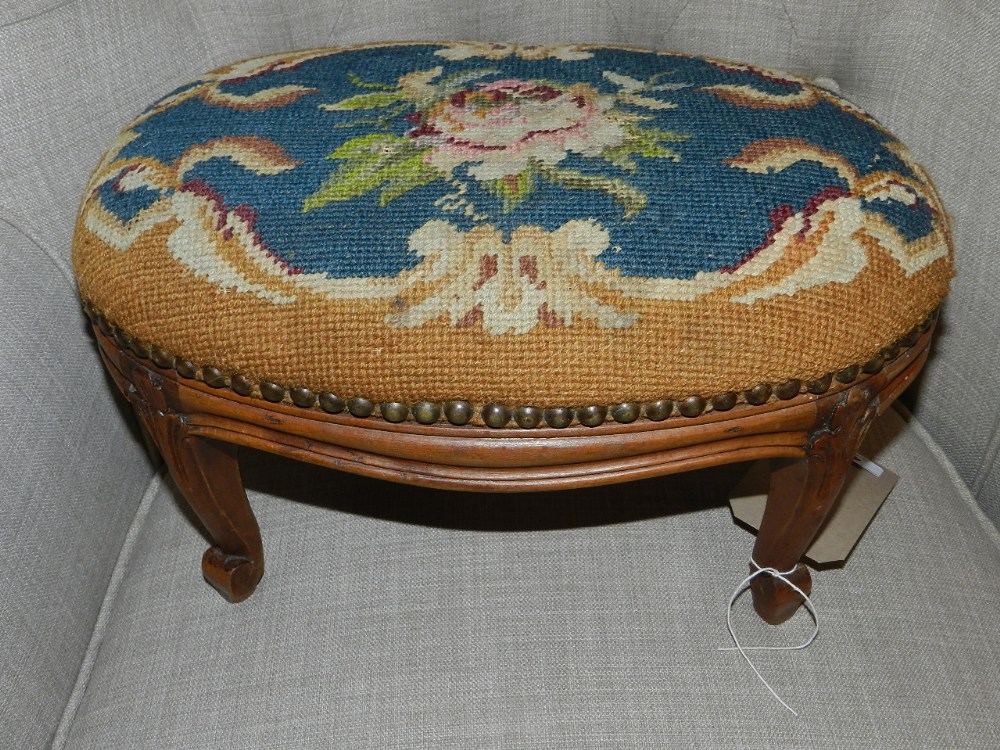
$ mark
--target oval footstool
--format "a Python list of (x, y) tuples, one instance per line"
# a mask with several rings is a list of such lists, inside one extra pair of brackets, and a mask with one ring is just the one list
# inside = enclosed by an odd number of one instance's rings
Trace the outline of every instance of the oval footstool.
[(846, 469), (869, 424), (919, 372), (952, 271), (948, 221), (925, 171), (881, 124), (826, 88), (787, 74), (700, 57), (623, 48), (436, 42), (301, 51), (239, 62), (206, 75), (154, 103), (121, 133), (91, 178), (78, 218), (73, 253), (80, 293), (107, 366), (158, 446), (177, 484), (214, 539), (202, 562), (206, 578), (232, 600), (248, 597), (264, 572), (260, 535), (238, 474), (237, 447), (253, 447), (348, 471), (417, 485), (499, 492), (580, 487), (764, 457), (774, 459), (768, 508), (752, 555), (756, 564), (788, 573), (753, 579), (755, 607), (768, 622), (784, 621), (801, 602), (787, 581), (808, 592), (810, 576), (799, 560), (837, 498)]

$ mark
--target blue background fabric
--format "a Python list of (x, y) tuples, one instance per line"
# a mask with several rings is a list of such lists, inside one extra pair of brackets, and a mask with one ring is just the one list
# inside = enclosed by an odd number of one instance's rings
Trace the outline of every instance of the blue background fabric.
[[(195, 166), (186, 179), (206, 181), (230, 206), (247, 205), (256, 212), (255, 227), (270, 250), (294, 269), (336, 277), (392, 276), (417, 264), (419, 258), (407, 249), (407, 238), (419, 226), (442, 215), (433, 203), (452, 189), (445, 178), (417, 188), (380, 207), (376, 192), (304, 212), (303, 205), (338, 165), (327, 156), (347, 140), (376, 131), (405, 137), (415, 126), (401, 115), (384, 126), (372, 126), (373, 110), (330, 111), (319, 106), (372, 92), (355, 81), (392, 88), (403, 75), (443, 66), (441, 77), (478, 70), (474, 83), (511, 79), (540, 80), (566, 86), (582, 82), (607, 95), (618, 90), (604, 75), (606, 71), (643, 81), (660, 74), (660, 81), (680, 87), (647, 95), (676, 105), (675, 109), (652, 110), (626, 105), (615, 106), (647, 118), (639, 124), (677, 133), (686, 139), (669, 145), (679, 154), (679, 160), (637, 157), (634, 174), (596, 158), (570, 153), (558, 166), (625, 180), (647, 194), (650, 203), (630, 219), (608, 193), (541, 183), (530, 197), (510, 210), (478, 180), (468, 179), (469, 197), (505, 234), (529, 224), (552, 230), (572, 219), (593, 218), (610, 232), (612, 246), (596, 259), (626, 276), (689, 279), (699, 272), (735, 267), (768, 239), (773, 212), (787, 206), (795, 213), (826, 188), (847, 188), (835, 171), (814, 161), (802, 161), (777, 173), (755, 174), (724, 163), (752, 142), (765, 138), (801, 139), (846, 157), (860, 174), (886, 169), (912, 177), (911, 171), (885, 144), (893, 139), (882, 130), (825, 99), (805, 108), (756, 109), (728, 102), (703, 89), (716, 84), (743, 85), (782, 96), (802, 89), (795, 81), (778, 82), (752, 71), (718, 66), (700, 58), (607, 48), (590, 48), (591, 58), (579, 60), (505, 58), (450, 60), (437, 55), (441, 44), (359, 48), (308, 60), (292, 69), (274, 71), (219, 86), (222, 91), (246, 96), (266, 88), (293, 85), (317, 89), (284, 106), (246, 112), (190, 99), (156, 114), (136, 127), (141, 136), (121, 150), (120, 157), (151, 156), (169, 163), (190, 146), (224, 136), (258, 136), (280, 145), (300, 166), (279, 175), (258, 175), (227, 159), (212, 159)], [(925, 203), (910, 208), (896, 202), (880, 201), (865, 208), (882, 213), (910, 241), (931, 231), (931, 215)], [(157, 197), (146, 189), (120, 193), (106, 183), (101, 192), (102, 203), (124, 221)], [(446, 217), (463, 231), (475, 224), (473, 218), (454, 213)], [(460, 166), (454, 175), (467, 178), (467, 166)]]

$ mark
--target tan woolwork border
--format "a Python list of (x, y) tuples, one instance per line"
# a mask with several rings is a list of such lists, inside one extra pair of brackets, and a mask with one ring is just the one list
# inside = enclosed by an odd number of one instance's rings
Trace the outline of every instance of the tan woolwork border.
[[(299, 289), (297, 303), (279, 306), (250, 294), (222, 290), (172, 258), (165, 241), (176, 226), (172, 219), (149, 230), (124, 253), (109, 246), (79, 222), (73, 247), (81, 296), (126, 333), (200, 365), (211, 365), (249, 379), (367, 398), (375, 403), (462, 400), (551, 407), (702, 397), (795, 379), (811, 380), (868, 359), (906, 334), (940, 304), (952, 275), (950, 258), (942, 258), (907, 278), (897, 262), (873, 240), (866, 240), (869, 263), (850, 284), (832, 283), (743, 305), (728, 300), (740, 291), (737, 284), (691, 301), (642, 300), (603, 289), (590, 290), (601, 302), (638, 314), (637, 322), (627, 329), (601, 328), (586, 318), (564, 327), (538, 326), (524, 334), (491, 335), (479, 325), (454, 328), (445, 316), (415, 328), (394, 328), (384, 318), (395, 310), (393, 299), (333, 300)], [(789, 273), (780, 263), (753, 282), (755, 286)]]

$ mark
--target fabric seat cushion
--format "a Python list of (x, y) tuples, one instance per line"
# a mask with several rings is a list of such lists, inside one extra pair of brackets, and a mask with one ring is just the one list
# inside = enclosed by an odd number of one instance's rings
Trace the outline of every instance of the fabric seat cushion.
[(828, 89), (788, 74), (680, 54), (594, 46), (544, 47), (439, 41), (303, 51), (244, 61), (215, 71), (157, 101), (123, 131), (94, 174), (80, 211), (73, 252), (82, 298), (129, 337), (201, 378), (209, 365), (215, 380), (257, 396), (259, 382), (402, 404), (456, 399), (547, 407), (740, 393), (760, 383), (807, 382), (874, 357), (927, 317), (945, 296), (952, 273), (948, 221), (925, 171), (882, 125)]

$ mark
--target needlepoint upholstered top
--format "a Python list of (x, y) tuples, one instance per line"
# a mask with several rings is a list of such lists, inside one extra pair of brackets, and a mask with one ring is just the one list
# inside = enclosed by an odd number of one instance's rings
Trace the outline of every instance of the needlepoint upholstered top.
[(902, 145), (876, 121), (828, 90), (789, 75), (691, 56), (592, 46), (534, 47), (463, 42), (388, 44), (288, 53), (222, 67), (159, 100), (126, 127), (92, 176), (79, 216), (73, 249), (80, 290), (108, 370), (132, 403), (180, 489), (213, 539), (201, 565), (208, 580), (232, 600), (248, 597), (264, 573), (261, 536), (240, 480), (237, 448), (257, 448), (375, 477), (435, 487), (496, 491), (555, 489), (609, 483), (755, 458), (773, 458), (769, 501), (753, 551), (755, 608), (770, 623), (789, 618), (811, 581), (799, 558), (831, 509), (865, 429), (916, 375), (926, 360), (934, 315), (952, 275), (948, 222), (927, 177)]
[(80, 292), (90, 311), (139, 353), (184, 376), (258, 399), (379, 419), (516, 428), (687, 416), (826, 390), (834, 373), (878, 370), (892, 346), (936, 310), (952, 276), (948, 222), (927, 176), (902, 145), (875, 120), (831, 91), (792, 75), (698, 57), (620, 48), (438, 42), (376, 45), (297, 52), (240, 62), (206, 75), (155, 102), (122, 132), (93, 175), (80, 210), (73, 251)]

